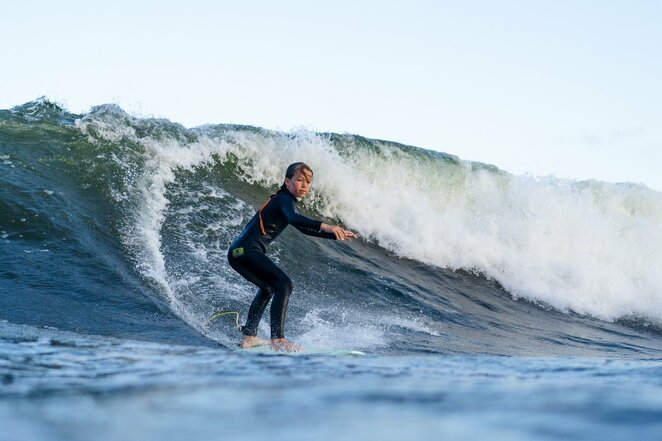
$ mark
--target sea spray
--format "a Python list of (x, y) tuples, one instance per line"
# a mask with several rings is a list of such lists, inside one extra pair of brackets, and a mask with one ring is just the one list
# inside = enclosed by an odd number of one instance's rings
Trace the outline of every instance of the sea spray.
[(78, 122), (81, 131), (118, 144), (125, 140), (143, 145), (147, 159), (134, 195), (143, 207), (126, 242), (139, 244), (136, 252), (149, 254), (139, 258), (145, 274), (168, 284), (160, 250), (160, 230), (168, 203), (167, 188), (176, 179), (175, 172), (233, 162), (237, 179), (272, 191), (281, 183), (283, 170), (291, 162), (304, 159), (315, 171), (313, 191), (301, 206), (355, 229), (365, 238), (402, 257), (443, 268), (464, 269), (480, 272), (502, 284), (514, 296), (543, 302), (561, 310), (586, 314), (607, 320), (635, 316), (662, 321), (662, 282), (656, 275), (662, 264), (662, 194), (638, 185), (515, 176), (488, 165), (460, 160), (453, 156), (398, 144), (347, 135), (319, 134), (304, 130), (287, 133), (223, 125), (186, 129), (170, 122), (136, 119), (117, 112), (93, 111)]

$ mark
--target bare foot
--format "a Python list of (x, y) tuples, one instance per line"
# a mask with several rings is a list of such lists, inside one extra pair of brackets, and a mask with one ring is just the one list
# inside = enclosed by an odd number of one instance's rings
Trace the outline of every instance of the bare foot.
[(304, 350), (303, 346), (291, 342), (284, 338), (278, 338), (276, 339), (272, 339), (271, 342), (272, 349), (276, 351), (296, 352), (300, 352)]
[(241, 348), (245, 349), (258, 346), (265, 346), (270, 344), (269, 340), (265, 340), (255, 336), (244, 336), (242, 341), (240, 345)]

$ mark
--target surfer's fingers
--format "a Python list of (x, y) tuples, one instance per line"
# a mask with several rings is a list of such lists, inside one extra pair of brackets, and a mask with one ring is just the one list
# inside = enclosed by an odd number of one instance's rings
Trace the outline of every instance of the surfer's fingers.
[(332, 230), (336, 238), (336, 240), (350, 240), (358, 237), (358, 235), (351, 231), (339, 226), (334, 226)]
[(344, 233), (347, 239), (353, 239), (358, 237), (359, 236), (355, 233), (353, 231), (344, 229)]
[(335, 226), (332, 230), (335, 236), (336, 240), (344, 240), (344, 236), (342, 228)]

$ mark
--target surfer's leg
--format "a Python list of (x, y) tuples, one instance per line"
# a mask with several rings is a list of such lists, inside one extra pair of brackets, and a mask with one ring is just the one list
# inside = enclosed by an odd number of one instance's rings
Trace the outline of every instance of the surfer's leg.
[(287, 275), (284, 272), (280, 271), (282, 273), (277, 285), (274, 286), (275, 292), (271, 307), (270, 320), (271, 318), (271, 339), (280, 339), (284, 338), (284, 327), (289, 299), (293, 286), (291, 281)]
[[(284, 327), (289, 299), (293, 287), (291, 279), (274, 263), (265, 255), (256, 253), (250, 256), (252, 265), (250, 271), (254, 276), (268, 284), (266, 289), (262, 289), (254, 301), (256, 315), (258, 312), (257, 323), (269, 300), (273, 296), (270, 315), (271, 323), (271, 339), (279, 339), (284, 337)], [(268, 292), (268, 296), (262, 295), (263, 291)], [(247, 324), (251, 322), (250, 312)]]
[(247, 336), (257, 336), (258, 326), (264, 311), (274, 292), (271, 287), (266, 287), (260, 289), (251, 304), (245, 325), (243, 329), (243, 334)]
[(290, 294), (292, 290), (292, 283), (289, 277), (274, 263), (264, 254), (257, 252), (249, 252), (237, 258), (228, 257), (230, 265), (246, 279), (258, 286), (260, 290), (252, 302), (243, 335), (253, 336), (257, 335), (257, 328), (265, 308), (272, 296), (274, 296), (271, 309), (271, 338), (282, 338), (284, 333), (284, 323)]

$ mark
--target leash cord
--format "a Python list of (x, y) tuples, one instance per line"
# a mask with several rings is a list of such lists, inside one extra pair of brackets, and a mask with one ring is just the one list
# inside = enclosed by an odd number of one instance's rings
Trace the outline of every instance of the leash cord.
[(241, 329), (241, 326), (239, 322), (239, 312), (233, 311), (220, 311), (211, 315), (205, 322), (203, 326), (206, 329), (211, 322), (215, 319), (226, 315), (235, 315), (235, 325), (237, 329)]

